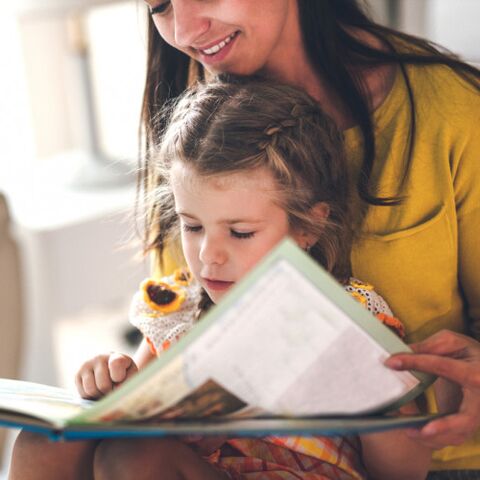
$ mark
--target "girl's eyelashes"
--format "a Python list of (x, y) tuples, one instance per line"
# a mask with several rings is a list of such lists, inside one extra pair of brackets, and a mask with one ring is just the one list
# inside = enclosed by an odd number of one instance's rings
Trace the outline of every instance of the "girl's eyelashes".
[(230, 233), (232, 237), (240, 239), (245, 239), (252, 238), (255, 234), (255, 232), (239, 232), (234, 230), (230, 230)]
[(198, 232), (203, 228), (200, 226), (194, 226), (183, 223), (182, 226), (183, 230), (186, 232)]
[[(240, 239), (245, 239), (252, 238), (255, 234), (255, 232), (241, 232), (231, 229), (230, 230), (230, 234), (233, 238)], [(198, 233), (202, 230), (202, 226), (200, 225), (190, 225), (183, 223), (182, 226), (184, 232)]]
[(152, 16), (157, 14), (161, 15), (167, 12), (168, 9), (171, 3), (171, 1), (170, 0), (166, 0), (155, 6), (150, 6), (150, 13)]

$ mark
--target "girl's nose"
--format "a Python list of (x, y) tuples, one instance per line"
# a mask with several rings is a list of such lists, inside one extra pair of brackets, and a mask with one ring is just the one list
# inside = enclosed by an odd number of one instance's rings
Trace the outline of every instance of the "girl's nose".
[(225, 263), (227, 259), (227, 253), (219, 241), (212, 238), (205, 237), (203, 240), (200, 251), (199, 256), (200, 261), (205, 265), (221, 265)]
[(203, 34), (207, 32), (210, 26), (210, 20), (205, 14), (205, 4), (201, 2), (189, 0), (178, 0), (174, 5), (174, 15), (175, 41), (178, 46), (184, 48), (199, 46), (198, 44)]

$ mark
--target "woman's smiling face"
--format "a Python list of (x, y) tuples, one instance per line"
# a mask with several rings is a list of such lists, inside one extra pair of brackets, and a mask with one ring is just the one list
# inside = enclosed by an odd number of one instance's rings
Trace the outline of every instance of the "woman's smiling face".
[(301, 37), (299, 29), (297, 0), (148, 0), (147, 3), (151, 8), (153, 20), (159, 33), (167, 43), (202, 63), (208, 71), (214, 73), (227, 72), (240, 75), (249, 75), (260, 71), (272, 72), (284, 65), (286, 57), (297, 47)]

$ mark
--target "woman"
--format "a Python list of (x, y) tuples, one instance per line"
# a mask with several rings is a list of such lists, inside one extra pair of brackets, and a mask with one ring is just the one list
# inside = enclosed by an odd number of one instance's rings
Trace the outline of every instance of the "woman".
[[(352, 172), (357, 181), (359, 233), (352, 255), (354, 275), (374, 283), (407, 327), (409, 341), (422, 341), (413, 347), (420, 355), (392, 357), (389, 364), (394, 368), (415, 368), (439, 374), (460, 384), (462, 389), (457, 413), (431, 423), (420, 432), (413, 433), (436, 447), (462, 443), (480, 423), (479, 344), (460, 333), (480, 334), (480, 256), (475, 255), (474, 247), (480, 223), (480, 171), (475, 162), (480, 146), (474, 127), (479, 122), (479, 71), (442, 52), (429, 43), (374, 24), (354, 0), (243, 0), (237, 3), (230, 0), (148, 0), (151, 13), (149, 39), (148, 70), (143, 111), (147, 159), (143, 184), (148, 191), (148, 151), (150, 142), (160, 134), (163, 126), (157, 115), (165, 101), (176, 96), (195, 78), (225, 72), (246, 75), (255, 74), (277, 79), (303, 88), (317, 100), (343, 130)], [(478, 435), (460, 448), (449, 447), (437, 453), (434, 468), (439, 470), (480, 469), (480, 439)], [(444, 381), (437, 401), (455, 397)], [(165, 270), (169, 270), (172, 258), (161, 258), (158, 263)]]

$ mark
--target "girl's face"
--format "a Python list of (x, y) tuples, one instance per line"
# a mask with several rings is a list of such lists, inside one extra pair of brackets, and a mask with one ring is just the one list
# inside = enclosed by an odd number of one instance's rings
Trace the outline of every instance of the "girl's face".
[(302, 46), (298, 16), (297, 0), (146, 0), (147, 4), (154, 9), (153, 20), (160, 34), (167, 43), (197, 60), (213, 73), (227, 72), (246, 76), (261, 71), (274, 74), (283, 71), (288, 60), (296, 57)]
[(213, 178), (201, 177), (189, 167), (177, 161), (172, 168), (172, 182), (176, 211), (180, 219), (182, 244), (185, 258), (192, 273), (215, 303), (238, 281), (270, 250), (289, 233), (300, 244), (303, 237), (290, 231), (287, 214), (275, 201), (278, 196), (275, 182), (271, 173), (265, 169), (257, 169), (250, 172), (235, 173)]

